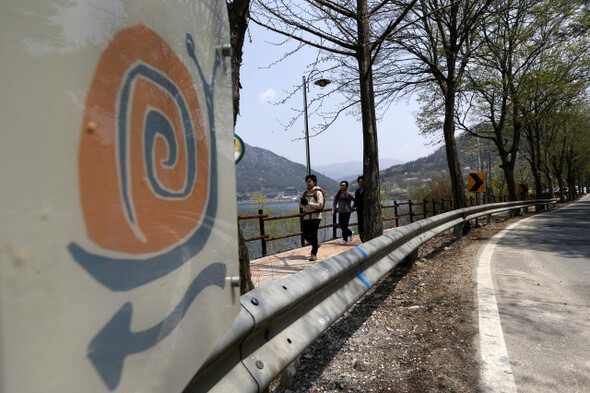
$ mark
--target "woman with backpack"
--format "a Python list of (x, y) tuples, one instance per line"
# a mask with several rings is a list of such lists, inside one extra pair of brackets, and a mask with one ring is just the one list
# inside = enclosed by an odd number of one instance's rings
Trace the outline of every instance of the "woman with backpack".
[(348, 182), (343, 180), (340, 184), (340, 189), (335, 196), (332, 211), (333, 216), (338, 210), (338, 219), (343, 239), (340, 244), (344, 246), (352, 235), (352, 231), (348, 227), (350, 216), (352, 209), (351, 205), (354, 200), (354, 195), (348, 189)]

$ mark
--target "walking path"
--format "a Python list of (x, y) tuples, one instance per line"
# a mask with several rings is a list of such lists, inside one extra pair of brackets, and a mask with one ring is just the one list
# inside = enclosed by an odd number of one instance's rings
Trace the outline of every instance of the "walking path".
[(311, 246), (296, 249), (278, 254), (257, 259), (250, 262), (251, 275), (254, 285), (258, 286), (268, 281), (279, 280), (296, 273), (306, 268), (349, 249), (361, 244), (360, 239), (358, 235), (354, 235), (346, 245), (340, 245), (342, 238), (337, 238), (321, 244), (318, 250), (317, 261), (309, 261)]
[[(317, 257), (317, 261), (309, 261), (311, 246), (308, 246), (261, 258), (251, 261), (250, 265), (252, 281), (256, 287), (266, 282), (280, 280), (335, 255), (339, 254), (362, 243), (358, 234), (351, 237), (346, 245), (340, 245), (342, 238), (337, 238), (323, 243), (319, 246)], [(395, 229), (384, 229), (384, 234)]]

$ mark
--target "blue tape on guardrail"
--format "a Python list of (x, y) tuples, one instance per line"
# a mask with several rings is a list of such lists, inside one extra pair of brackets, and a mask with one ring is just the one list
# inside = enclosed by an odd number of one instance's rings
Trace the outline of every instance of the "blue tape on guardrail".
[(363, 275), (361, 270), (360, 267), (359, 267), (357, 271), (357, 276), (360, 280), (362, 282), (369, 288), (371, 287), (371, 285), (366, 279)]
[(367, 254), (358, 246), (355, 246), (354, 249), (355, 249), (361, 253), (364, 257), (365, 258), (367, 258)]

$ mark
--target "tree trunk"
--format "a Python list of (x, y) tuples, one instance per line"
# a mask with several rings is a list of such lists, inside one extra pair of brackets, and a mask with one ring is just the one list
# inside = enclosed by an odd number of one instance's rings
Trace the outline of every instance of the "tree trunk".
[(368, 7), (366, 0), (357, 0), (359, 18), (358, 23), (358, 30), (359, 50), (357, 55), (360, 77), (360, 89), (363, 135), (363, 164), (364, 186), (364, 231), (362, 241), (370, 240), (383, 234), (383, 227), (380, 197), (380, 188), (377, 133), (371, 56), (370, 47), (370, 41), (371, 37), (369, 28)]
[(511, 160), (506, 160), (503, 164), (504, 173), (505, 175), (508, 192), (508, 196), (510, 201), (514, 201), (518, 200), (516, 189), (516, 183), (514, 177), (514, 162)]
[(538, 125), (534, 125), (535, 129), (530, 131), (531, 132), (527, 135), (527, 139), (529, 143), (531, 155), (531, 170), (534, 178), (535, 186), (535, 194), (538, 198), (542, 194), (543, 190), (541, 167), (541, 162), (540, 164), (541, 156), (540, 129)]
[(557, 157), (559, 158), (553, 158), (552, 161), (553, 170), (555, 175), (555, 177), (558, 183), (559, 190), (559, 194), (560, 202), (563, 203), (565, 202), (564, 189), (564, 182), (562, 173), (563, 169), (563, 166), (561, 162), (561, 157)]
[[(455, 209), (460, 209), (465, 207), (464, 181), (462, 176), (455, 138), (455, 125), (454, 121), (455, 103), (455, 97), (456, 91), (454, 83), (452, 82), (447, 84), (447, 88), (445, 102), (445, 113), (443, 129), (449, 172)], [(449, 75), (447, 81), (454, 79), (454, 75)], [(455, 72), (449, 71), (450, 74)]]
[(241, 84), (240, 83), (240, 69), (242, 61), (244, 37), (248, 26), (249, 18), (249, 14), (250, 0), (235, 0), (231, 2), (227, 1), (228, 14), (230, 29), (230, 41), (232, 52), (231, 60), (232, 70), (232, 92), (234, 127), (239, 113), (240, 95)]
[[(231, 58), (232, 70), (232, 94), (234, 127), (237, 120), (237, 116), (239, 112), (240, 90), (240, 68), (242, 60), (244, 36), (248, 26), (249, 14), (250, 0), (235, 0), (227, 3), (229, 21), (230, 25), (230, 41), (232, 52)], [(255, 288), (251, 278), (250, 267), (250, 263), (247, 246), (238, 221), (239, 259), (240, 289), (241, 295)]]
[(250, 263), (249, 258), (247, 245), (244, 239), (244, 237), (241, 229), (238, 224), (239, 246), (239, 253), (240, 289), (240, 293), (243, 294), (247, 293), (255, 287), (251, 279)]

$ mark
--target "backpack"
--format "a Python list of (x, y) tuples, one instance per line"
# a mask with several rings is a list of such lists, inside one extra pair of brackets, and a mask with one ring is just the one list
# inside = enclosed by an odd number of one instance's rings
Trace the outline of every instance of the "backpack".
[[(325, 191), (321, 188), (314, 190), (314, 195), (315, 197), (315, 192), (320, 191), (322, 194), (323, 198), (323, 202), (318, 211), (320, 211), (324, 209), (326, 199), (325, 196)], [(307, 198), (308, 191), (306, 190), (303, 194), (303, 198)], [(317, 198), (316, 196), (316, 200), (317, 202)]]

